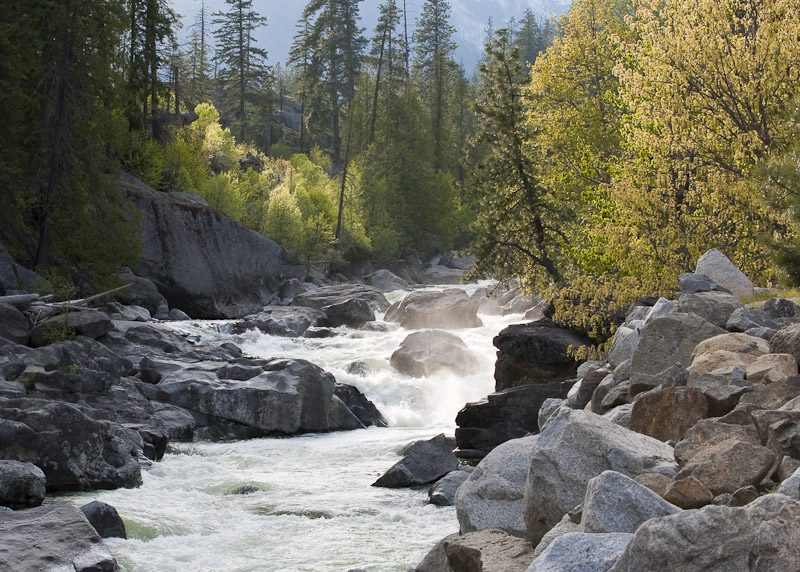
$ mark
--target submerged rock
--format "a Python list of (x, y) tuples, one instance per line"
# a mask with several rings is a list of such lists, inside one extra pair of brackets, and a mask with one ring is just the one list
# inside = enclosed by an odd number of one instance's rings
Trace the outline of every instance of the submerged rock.
[(474, 370), (478, 361), (477, 356), (471, 352), (465, 343), (455, 334), (440, 330), (428, 330), (409, 334), (390, 358), (390, 363), (398, 372), (417, 377), (425, 377), (431, 375), (440, 370), (445, 370), (462, 375), (470, 375)]

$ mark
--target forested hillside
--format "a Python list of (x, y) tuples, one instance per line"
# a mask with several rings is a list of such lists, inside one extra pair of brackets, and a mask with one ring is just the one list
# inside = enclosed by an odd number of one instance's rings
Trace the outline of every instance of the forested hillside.
[(0, 99), (5, 119), (0, 125), (0, 239), (20, 262), (46, 275), (101, 286), (116, 266), (136, 263), (135, 212), (121, 200), (116, 178), (126, 171), (160, 190), (198, 193), (221, 212), (279, 242), (296, 262), (309, 266), (334, 259), (351, 265), (412, 255), (424, 258), (453, 248), (470, 250), (479, 257), (475, 274), (518, 280), (555, 300), (557, 316), (603, 341), (621, 309), (637, 295), (668, 293), (704, 250), (716, 246), (760, 282), (800, 280), (794, 217), (800, 177), (797, 172), (800, 17), (792, 0), (718, 1), (580, 0), (555, 24), (523, 12), (510, 29), (487, 29), (486, 53), (474, 78), (456, 64), (451, 6), (446, 0), (426, 0), (411, 22), (401, 0), (382, 0), (376, 28), (362, 29), (358, 0), (310, 0), (297, 24), (289, 66), (274, 66), (256, 38), (271, 16), (248, 0), (226, 0), (226, 10), (210, 13), (201, 7), (183, 45), (176, 40), (176, 16), (164, 0), (70, 0), (32, 4), (9, 0), (0, 27)]

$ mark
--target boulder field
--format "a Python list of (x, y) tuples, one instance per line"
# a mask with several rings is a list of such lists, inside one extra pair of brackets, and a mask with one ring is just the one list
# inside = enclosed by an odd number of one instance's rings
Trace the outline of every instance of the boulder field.
[[(460, 449), (483, 426), (481, 460), (458, 489), (454, 498), (460, 532), (443, 539), (416, 568), (416, 572), (508, 571), (541, 572), (715, 571), (800, 570), (800, 487), (800, 374), (800, 308), (791, 300), (776, 299), (746, 306), (730, 292), (752, 296), (753, 286), (721, 253), (713, 252), (701, 260), (708, 274), (683, 275), (676, 300), (661, 299), (650, 305), (633, 307), (616, 335), (606, 360), (584, 363), (571, 372), (545, 374), (542, 366), (560, 362), (545, 357), (534, 325), (512, 328), (512, 338), (496, 341), (504, 388), (460, 412), (456, 437)], [(513, 400), (511, 392), (563, 383), (562, 394), (539, 400), (523, 395)], [(528, 417), (527, 425), (509, 421)], [(491, 423), (479, 414), (490, 410)], [(561, 332), (546, 341), (556, 344)], [(517, 339), (520, 331), (533, 338)], [(525, 436), (508, 432), (509, 425)], [(506, 398), (505, 410), (496, 404)], [(554, 328), (546, 321), (538, 328)]]

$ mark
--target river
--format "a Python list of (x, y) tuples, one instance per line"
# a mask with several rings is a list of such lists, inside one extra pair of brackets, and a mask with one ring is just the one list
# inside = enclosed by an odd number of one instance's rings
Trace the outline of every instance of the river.
[[(108, 546), (126, 572), (345, 572), (356, 568), (371, 572), (403, 572), (415, 566), (439, 539), (458, 530), (454, 508), (427, 505), (427, 490), (375, 488), (369, 485), (400, 458), (397, 451), (408, 442), (454, 432), (456, 414), (466, 402), (475, 401), (492, 392), (495, 351), (491, 339), (506, 325), (521, 321), (521, 316), (482, 316), (484, 327), (455, 331), (481, 359), (472, 376), (438, 375), (418, 380), (395, 372), (387, 359), (409, 332), (392, 326), (389, 332), (367, 332), (341, 328), (338, 336), (324, 339), (280, 338), (252, 332), (237, 336), (226, 334), (225, 322), (178, 322), (173, 327), (210, 342), (233, 341), (247, 354), (263, 357), (290, 357), (307, 359), (332, 373), (339, 382), (355, 385), (373, 401), (388, 420), (391, 427), (284, 438), (267, 438), (233, 442), (198, 442), (172, 444), (167, 455), (143, 476), (143, 485), (137, 489), (73, 494), (60, 499), (80, 505), (97, 499), (115, 506), (125, 521), (129, 539), (107, 539)], [(367, 375), (348, 374), (346, 367), (356, 360), (367, 363)], [(402, 291), (387, 295), (391, 302), (401, 297)]]

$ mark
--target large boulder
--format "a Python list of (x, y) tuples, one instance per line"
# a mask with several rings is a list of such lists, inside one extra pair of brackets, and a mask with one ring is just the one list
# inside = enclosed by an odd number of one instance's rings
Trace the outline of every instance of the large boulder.
[(800, 364), (800, 323), (792, 323), (776, 332), (769, 342), (769, 353), (778, 353), (791, 354)]
[(352, 300), (364, 300), (373, 311), (385, 311), (391, 305), (381, 291), (375, 287), (357, 284), (341, 284), (343, 285), (325, 286), (298, 295), (292, 300), (292, 305), (313, 308), (325, 311), (325, 307), (334, 306)]
[(631, 477), (647, 472), (655, 472), (673, 476), (677, 469), (671, 447), (657, 440), (621, 427), (595, 414), (581, 410), (573, 410), (561, 414), (550, 420), (538, 439), (531, 456), (530, 467), (526, 483), (524, 502), (524, 517), (528, 533), (533, 542), (538, 542), (548, 530), (557, 524), (565, 514), (572, 510), (584, 500), (585, 490), (589, 480), (607, 470), (613, 470)]
[(525, 572), (605, 572), (611, 569), (634, 535), (627, 533), (617, 533), (595, 534), (571, 532), (556, 538), (531, 564)]
[(678, 363), (686, 367), (691, 363), (693, 353), (698, 343), (714, 336), (726, 333), (723, 329), (694, 314), (673, 313), (647, 322), (640, 332), (640, 340), (631, 360), (631, 377), (634, 378), (640, 374), (656, 375)]
[(398, 372), (417, 377), (426, 377), (438, 371), (445, 370), (461, 375), (468, 375), (474, 371), (478, 361), (477, 357), (458, 336), (452, 333), (440, 330), (426, 330), (409, 334), (391, 356), (390, 363)]
[(746, 307), (742, 307), (735, 310), (730, 316), (725, 326), (728, 331), (735, 332), (744, 332), (756, 328), (766, 328), (776, 330), (781, 329), (781, 324), (775, 320), (769, 317), (767, 313), (762, 310)]
[(587, 486), (583, 506), (581, 525), (584, 532), (593, 533), (610, 533), (614, 532), (633, 533), (647, 520), (673, 514), (680, 510), (649, 489), (623, 474), (612, 471), (605, 471), (598, 476), (591, 479)]
[(269, 335), (289, 337), (301, 337), (312, 327), (324, 327), (329, 325), (328, 318), (322, 310), (306, 307), (292, 307), (271, 305), (263, 308), (258, 313), (247, 316), (233, 323), (230, 327), (231, 333), (239, 334), (249, 330), (257, 330)]
[(149, 279), (137, 276), (128, 268), (124, 267), (119, 271), (119, 276), (121, 280), (130, 285), (115, 296), (121, 304), (132, 306), (140, 306), (146, 308), (152, 316), (157, 316), (161, 319), (168, 311), (168, 303), (166, 299), (158, 290), (157, 286)]
[(229, 367), (214, 362), (199, 363), (166, 375), (158, 384), (157, 399), (201, 414), (251, 428), (255, 434), (293, 434), (302, 432), (330, 430), (329, 416), (335, 385), (333, 376), (307, 361), (287, 359), (272, 359), (251, 366)]
[(535, 435), (508, 441), (498, 446), (482, 460), (456, 494), (455, 505), (461, 533), (495, 528), (524, 537), (527, 533), (523, 516), (523, 499), (528, 471), (530, 466), (530, 458), (539, 436)]
[(18, 309), (13, 306), (4, 303), (0, 303), (0, 338), (4, 338), (17, 344), (27, 345), (30, 335), (30, 325), (24, 314)]
[(576, 377), (578, 363), (571, 352), (590, 345), (588, 339), (574, 332), (558, 326), (548, 319), (524, 324), (514, 324), (504, 329), (494, 338), (493, 343), (498, 350), (495, 372), (496, 390), (500, 391), (507, 388), (530, 384), (556, 382)]
[(143, 248), (141, 263), (135, 270), (137, 275), (151, 280), (169, 303), (170, 307), (178, 308), (195, 318), (236, 318), (253, 313), (276, 299), (280, 280), (282, 250), (276, 243), (254, 231), (245, 229), (228, 217), (209, 207), (185, 201), (155, 191), (140, 181), (125, 175), (120, 182), (123, 194), (141, 213), (138, 225)]
[(43, 320), (32, 329), (29, 343), (34, 347), (39, 347), (77, 335), (97, 339), (112, 330), (113, 325), (108, 315), (103, 312), (93, 311), (78, 311), (66, 313)]
[(27, 508), (41, 505), (44, 499), (46, 490), (46, 481), (45, 476), (41, 469), (32, 463), (26, 463), (14, 460), (0, 460), (0, 506), (16, 509)]
[(717, 326), (725, 328), (728, 321), (731, 316), (735, 311), (743, 308), (743, 305), (735, 296), (721, 292), (697, 292), (699, 293), (685, 294), (678, 299), (677, 311), (680, 313), (692, 313), (696, 314)]
[(455, 435), (457, 447), (457, 455), (462, 458), (481, 459), (501, 443), (539, 431), (538, 413), (544, 402), (549, 399), (566, 397), (570, 382), (557, 382), (553, 383), (521, 386), (490, 394), (485, 398), (477, 402), (469, 403), (457, 414)]
[(409, 282), (398, 276), (386, 269), (380, 269), (363, 277), (365, 284), (376, 288), (383, 293), (387, 293), (399, 290), (407, 290), (410, 286)]
[(740, 299), (753, 297), (755, 293), (753, 284), (748, 277), (727, 258), (723, 253), (716, 249), (710, 249), (698, 259), (695, 272), (707, 276), (721, 286), (727, 289), (735, 296)]
[(77, 507), (58, 502), (23, 511), (0, 512), (0, 569), (9, 572), (58, 571), (81, 572), (118, 572), (119, 567), (100, 537)]
[(420, 281), (424, 284), (437, 285), (451, 285), (461, 283), (464, 277), (465, 271), (460, 269), (452, 268), (442, 265), (433, 265), (423, 271)]
[(650, 520), (640, 527), (613, 568), (612, 572), (675, 572), (749, 572), (754, 570), (775, 571), (800, 570), (800, 503), (780, 494), (769, 494), (761, 497), (741, 508), (709, 506), (699, 510), (683, 511), (670, 516)]
[(701, 390), (690, 387), (668, 387), (663, 389), (655, 389), (639, 395), (633, 403), (629, 428), (634, 431), (650, 436), (664, 442), (671, 441), (676, 442), (682, 439), (686, 432), (698, 421), (708, 416), (708, 400)]
[(34, 399), (0, 399), (0, 458), (35, 463), (46, 475), (48, 491), (132, 488), (141, 484), (141, 472), (134, 443), (120, 435), (110, 423), (91, 419), (74, 406), (63, 402)]
[(5, 295), (11, 292), (17, 291), (20, 287), (15, 270), (15, 263), (4, 245), (0, 243), (0, 295)]
[(388, 308), (384, 317), (385, 321), (392, 322), (398, 322), (404, 329), (424, 329), (429, 328), (452, 329), (470, 328), (482, 326), (482, 322), (477, 315), (479, 301), (473, 300), (461, 289), (447, 289), (441, 292), (435, 291), (413, 291), (408, 294)]
[(458, 461), (452, 451), (452, 446), (442, 433), (441, 434), (429, 440), (417, 442), (410, 448), (405, 456), (382, 475), (379, 479), (374, 482), (373, 486), (392, 488), (411, 487), (431, 484), (448, 473), (458, 468)]

